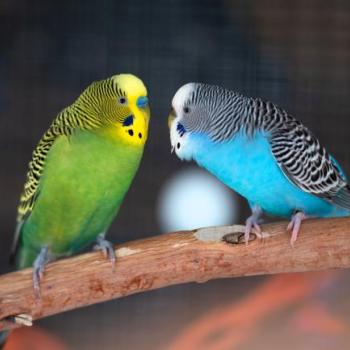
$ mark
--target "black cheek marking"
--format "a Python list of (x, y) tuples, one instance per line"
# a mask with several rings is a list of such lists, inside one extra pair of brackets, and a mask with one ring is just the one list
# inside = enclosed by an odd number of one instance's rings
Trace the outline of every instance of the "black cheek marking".
[(178, 123), (177, 126), (177, 130), (181, 138), (183, 135), (184, 135), (186, 131), (184, 127), (181, 123)]
[(133, 124), (133, 119), (134, 119), (133, 115), (131, 115), (126, 118), (125, 119), (123, 122), (123, 126), (129, 126)]
[(128, 132), (130, 136), (133, 136), (134, 134), (133, 130), (131, 129), (129, 129)]
[(180, 147), (180, 143), (177, 143), (177, 149), (181, 148)]
[(142, 134), (143, 133), (139, 132), (138, 135), (138, 136), (141, 140), (142, 137)]

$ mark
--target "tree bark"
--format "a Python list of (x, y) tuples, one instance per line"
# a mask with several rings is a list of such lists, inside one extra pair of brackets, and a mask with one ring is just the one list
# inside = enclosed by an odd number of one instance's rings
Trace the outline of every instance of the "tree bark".
[(276, 223), (263, 226), (262, 240), (253, 234), (252, 239), (247, 246), (243, 241), (243, 226), (226, 226), (171, 233), (119, 245), (116, 250), (117, 258), (115, 271), (100, 252), (93, 252), (64, 259), (48, 264), (41, 285), (41, 299), (35, 297), (32, 286), (32, 269), (26, 269), (0, 276), (0, 330), (14, 328), (20, 325), (30, 325), (31, 321), (69, 310), (145, 291), (188, 282), (204, 282), (212, 279), (256, 275), (308, 271), (350, 267), (350, 218), (345, 218), (309, 220), (303, 222), (301, 233), (293, 249), (289, 244), (290, 235), (286, 233), (286, 223)]

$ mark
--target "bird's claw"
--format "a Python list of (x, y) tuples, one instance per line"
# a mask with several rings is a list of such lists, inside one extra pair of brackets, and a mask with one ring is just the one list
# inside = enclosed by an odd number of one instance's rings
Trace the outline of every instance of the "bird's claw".
[(100, 250), (102, 251), (105, 258), (110, 260), (112, 267), (113, 271), (115, 270), (116, 256), (113, 244), (104, 238), (104, 235), (100, 234), (97, 239), (97, 243), (94, 247), (94, 250)]
[(261, 209), (259, 207), (255, 207), (254, 206), (253, 211), (251, 216), (247, 218), (245, 226), (244, 238), (246, 246), (248, 244), (250, 237), (250, 232), (251, 234), (254, 228), (254, 233), (257, 237), (261, 238), (263, 236), (261, 235), (262, 231), (261, 228), (259, 224), (262, 213)]
[(33, 273), (33, 288), (36, 299), (40, 299), (41, 295), (40, 281), (42, 280), (43, 276), (44, 275), (37, 270), (34, 270)]
[(250, 239), (250, 232), (251, 234), (254, 228), (255, 233), (260, 239), (261, 237), (261, 228), (257, 222), (252, 222), (254, 221), (250, 218), (249, 217), (246, 221), (244, 236), (244, 238), (246, 245), (247, 245)]
[(32, 277), (34, 294), (37, 300), (41, 298), (41, 288), (40, 283), (43, 278), (44, 274), (45, 266), (49, 260), (49, 251), (47, 246), (43, 246), (39, 254), (35, 260), (33, 266), (33, 273)]
[(302, 221), (306, 219), (307, 217), (304, 213), (299, 211), (300, 212), (296, 212), (292, 217), (287, 227), (287, 231), (292, 231), (290, 242), (291, 246), (294, 247), (294, 243), (296, 242), (301, 226)]

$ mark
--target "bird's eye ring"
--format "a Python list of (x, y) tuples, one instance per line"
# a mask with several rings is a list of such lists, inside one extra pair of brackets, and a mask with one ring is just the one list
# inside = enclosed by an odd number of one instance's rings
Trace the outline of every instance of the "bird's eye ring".
[(186, 106), (183, 108), (184, 113), (186, 114), (190, 112), (190, 108)]
[(120, 104), (125, 105), (127, 103), (127, 99), (124, 97), (120, 97), (118, 101), (119, 101)]

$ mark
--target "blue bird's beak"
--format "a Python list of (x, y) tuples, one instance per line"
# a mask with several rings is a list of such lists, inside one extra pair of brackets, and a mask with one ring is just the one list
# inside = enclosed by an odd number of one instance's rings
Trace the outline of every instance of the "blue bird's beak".
[(141, 96), (137, 99), (136, 103), (137, 107), (142, 108), (146, 108), (144, 107), (148, 106), (148, 98), (145, 96)]
[(172, 109), (168, 117), (168, 128), (170, 129), (173, 122), (176, 117), (174, 112), (173, 109)]

